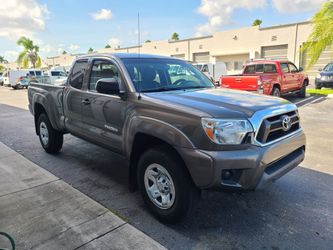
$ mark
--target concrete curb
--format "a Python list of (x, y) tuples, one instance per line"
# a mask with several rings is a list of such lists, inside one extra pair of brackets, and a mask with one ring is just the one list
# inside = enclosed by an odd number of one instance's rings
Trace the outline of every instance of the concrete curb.
[[(33, 163), (0, 142), (0, 230), (9, 234), (14, 238), (18, 249), (142, 249), (166, 249), (161, 245), (117, 216), (101, 205), (42, 168)], [(0, 237), (0, 248), (9, 247), (7, 242)]]

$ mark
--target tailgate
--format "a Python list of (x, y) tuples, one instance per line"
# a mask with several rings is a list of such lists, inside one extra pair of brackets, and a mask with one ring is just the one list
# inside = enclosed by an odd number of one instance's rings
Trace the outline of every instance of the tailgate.
[(222, 76), (221, 79), (221, 87), (234, 89), (250, 91), (257, 91), (258, 89), (258, 81), (259, 77), (257, 76), (246, 76), (238, 75), (234, 75), (232, 76)]

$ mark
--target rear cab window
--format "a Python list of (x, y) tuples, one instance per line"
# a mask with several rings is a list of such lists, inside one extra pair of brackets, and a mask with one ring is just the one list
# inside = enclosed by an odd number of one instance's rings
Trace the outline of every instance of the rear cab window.
[(84, 76), (86, 70), (88, 65), (88, 61), (86, 60), (78, 60), (80, 61), (76, 61), (73, 67), (70, 78), (69, 84), (73, 87), (77, 89), (81, 89), (83, 84)]
[(264, 67), (264, 73), (277, 73), (277, 69), (275, 64), (265, 64)]

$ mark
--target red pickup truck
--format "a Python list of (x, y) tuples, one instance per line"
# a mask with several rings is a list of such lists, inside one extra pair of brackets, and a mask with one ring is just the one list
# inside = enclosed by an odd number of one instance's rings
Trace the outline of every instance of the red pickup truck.
[(298, 94), (300, 98), (304, 98), (306, 94), (306, 87), (309, 83), (308, 76), (303, 72), (302, 68), (298, 69), (292, 62), (279, 60), (256, 60), (244, 66), (243, 71), (241, 75), (237, 75), (221, 76), (220, 81), (220, 87), (229, 88), (250, 91), (254, 91), (268, 95), (281, 96), (282, 94), (294, 92)]

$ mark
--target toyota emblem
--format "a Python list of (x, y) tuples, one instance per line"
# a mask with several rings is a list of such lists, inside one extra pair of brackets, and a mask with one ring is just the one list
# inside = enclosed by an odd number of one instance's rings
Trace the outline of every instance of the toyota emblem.
[(282, 123), (282, 127), (284, 131), (286, 131), (290, 130), (292, 123), (291, 125), (291, 120), (289, 116), (285, 115), (281, 117)]

